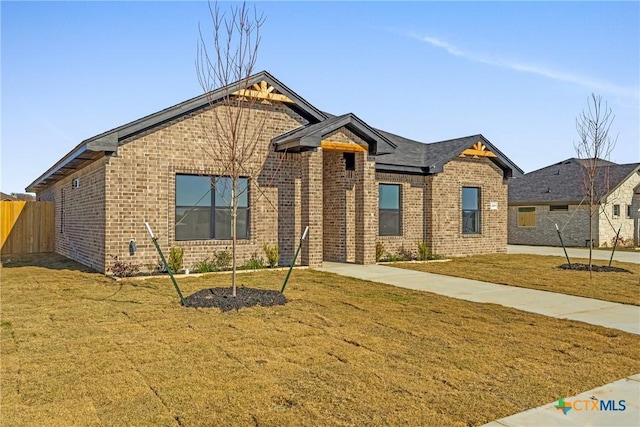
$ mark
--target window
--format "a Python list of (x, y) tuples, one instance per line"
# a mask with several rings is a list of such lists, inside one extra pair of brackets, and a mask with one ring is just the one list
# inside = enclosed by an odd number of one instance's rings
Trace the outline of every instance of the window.
[(63, 187), (61, 190), (60, 217), (60, 233), (63, 234), (65, 233), (65, 209), (66, 211), (65, 202), (65, 190)]
[[(232, 179), (228, 177), (219, 177), (192, 175), (176, 175), (175, 240), (232, 240)], [(248, 178), (239, 178), (237, 184), (238, 202), (236, 236), (240, 239), (249, 239), (249, 211)]]
[(355, 171), (355, 153), (350, 153), (346, 152), (342, 154), (345, 161), (345, 170), (350, 171)]
[(620, 205), (618, 204), (614, 205), (613, 206), (613, 217), (619, 217), (620, 215)]
[(479, 209), (480, 203), (480, 189), (476, 187), (462, 187), (462, 234), (480, 234), (480, 213)]
[(536, 227), (536, 214), (535, 207), (518, 207), (517, 224), (518, 227)]
[(558, 212), (562, 211), (564, 212), (568, 211), (568, 205), (550, 205), (549, 207), (549, 211), (554, 212)]
[(631, 218), (632, 216), (632, 205), (627, 205), (627, 213), (626, 211), (627, 218)]
[(379, 184), (379, 236), (401, 236), (401, 217), (400, 194), (400, 185), (383, 184)]

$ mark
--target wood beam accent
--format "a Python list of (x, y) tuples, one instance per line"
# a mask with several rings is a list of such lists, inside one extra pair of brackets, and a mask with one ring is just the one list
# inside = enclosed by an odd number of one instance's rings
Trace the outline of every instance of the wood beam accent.
[(262, 81), (259, 83), (253, 84), (251, 88), (243, 89), (233, 92), (232, 95), (243, 97), (251, 98), (262, 99), (270, 101), (276, 101), (288, 103), (296, 103), (285, 95), (278, 93), (274, 93), (275, 89), (274, 87), (269, 85), (266, 81)]
[(352, 152), (365, 152), (368, 150), (363, 147), (357, 144), (353, 143), (337, 142), (329, 141), (321, 141), (321, 149), (329, 151)]
[(478, 142), (470, 148), (465, 150), (461, 153), (461, 157), (469, 156), (482, 157), (489, 157), (494, 158), (498, 157), (494, 153), (487, 149), (487, 148), (482, 142)]

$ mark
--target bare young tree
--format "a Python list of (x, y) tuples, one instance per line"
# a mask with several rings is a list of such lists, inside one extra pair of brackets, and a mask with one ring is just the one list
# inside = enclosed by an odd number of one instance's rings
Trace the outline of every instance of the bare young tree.
[[(249, 183), (259, 175), (264, 151), (264, 132), (268, 111), (260, 108), (265, 99), (255, 95), (266, 88), (249, 88), (249, 79), (254, 73), (260, 42), (260, 29), (265, 20), (264, 15), (259, 15), (255, 8), (250, 11), (246, 4), (231, 7), (227, 13), (221, 11), (217, 2), (213, 5), (209, 2), (209, 11), (213, 29), (206, 33), (199, 25), (199, 38), (196, 61), (198, 80), (209, 100), (211, 114), (201, 116), (206, 141), (201, 147), (218, 170), (221, 178), (212, 183), (216, 198), (221, 199), (230, 210), (232, 250), (232, 295), (236, 297), (236, 256), (238, 216), (239, 204), (248, 197)], [(212, 93), (225, 88), (225, 92), (212, 97)]]
[(605, 101), (604, 106), (600, 95), (591, 94), (587, 101), (587, 110), (584, 110), (576, 120), (576, 127), (579, 139), (574, 145), (576, 152), (581, 164), (583, 195), (586, 206), (588, 210), (589, 224), (589, 271), (592, 272), (592, 253), (594, 237), (593, 232), (593, 222), (601, 208), (602, 198), (606, 196), (610, 188), (607, 163), (618, 139), (610, 137), (609, 132), (615, 117)]

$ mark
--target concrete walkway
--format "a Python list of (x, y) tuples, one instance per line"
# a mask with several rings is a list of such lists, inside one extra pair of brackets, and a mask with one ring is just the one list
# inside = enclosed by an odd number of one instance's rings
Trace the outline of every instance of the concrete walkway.
[[(378, 265), (361, 265), (326, 262), (318, 270), (405, 288), (430, 292), (454, 298), (481, 303), (493, 303), (526, 311), (558, 318), (575, 320), (616, 329), (640, 335), (640, 307), (536, 290), (496, 284)], [(565, 402), (573, 402), (577, 406), (566, 414), (554, 407), (558, 401), (498, 420), (485, 425), (491, 427), (585, 426), (640, 426), (640, 374), (637, 374), (572, 397), (564, 397)], [(595, 411), (579, 410), (589, 404), (577, 400), (593, 400), (592, 397), (604, 401), (612, 400), (616, 402), (616, 408), (620, 409), (619, 400), (625, 400), (625, 411)]]
[[(517, 245), (508, 245), (507, 250), (507, 254), (525, 254), (542, 255), (565, 256), (562, 247), (533, 246)], [(634, 263), (640, 263), (640, 251), (633, 252), (625, 251), (615, 251), (613, 259), (616, 261)], [(575, 258), (579, 258), (588, 259), (589, 253), (588, 249), (582, 248), (566, 248), (570, 259)], [(611, 250), (593, 249), (592, 254), (593, 260), (604, 260), (608, 262), (611, 256)]]
[[(570, 402), (576, 407), (568, 410), (567, 414), (557, 408), (558, 401), (554, 402), (500, 419), (484, 425), (483, 427), (524, 427), (557, 426), (636, 427), (640, 425), (640, 373), (571, 397), (564, 397), (565, 403)], [(593, 398), (604, 401), (614, 400), (616, 410), (594, 411), (592, 405)], [(625, 407), (622, 412), (621, 399)]]
[(526, 311), (558, 318), (575, 320), (616, 329), (640, 335), (640, 307), (531, 289), (495, 284), (473, 280), (378, 265), (362, 265), (324, 262), (324, 266), (320, 270), (360, 279), (373, 281), (410, 289), (425, 291), (474, 302), (493, 303)]

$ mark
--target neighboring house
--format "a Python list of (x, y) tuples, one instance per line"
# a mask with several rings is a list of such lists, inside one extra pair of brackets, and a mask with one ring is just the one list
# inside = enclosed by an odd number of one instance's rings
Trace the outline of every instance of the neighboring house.
[[(211, 100), (221, 99), (224, 93), (247, 94), (263, 99), (258, 107), (268, 115), (263, 132), (262, 174), (256, 179), (239, 182), (250, 190), (240, 201), (237, 234), (239, 263), (262, 253), (263, 243), (279, 244), (281, 263), (290, 262), (305, 225), (310, 227), (299, 261), (303, 265), (320, 266), (323, 260), (363, 263), (375, 263), (376, 241), (382, 241), (388, 253), (403, 248), (416, 251), (418, 242), (426, 241), (433, 253), (450, 256), (506, 252), (507, 236), (507, 179), (523, 172), (480, 134), (427, 145), (372, 128), (353, 114), (334, 116), (318, 110), (265, 71), (251, 77), (245, 87), (238, 83), (189, 100), (84, 141), (26, 188), (39, 199), (56, 201), (56, 252), (104, 272), (112, 262), (111, 255), (143, 265), (156, 263), (158, 257), (142, 223), (149, 222), (165, 251), (172, 246), (183, 247), (186, 267), (231, 247), (231, 231), (228, 208), (211, 189), (211, 182), (225, 183), (224, 165), (216, 164), (205, 154), (205, 137), (201, 122), (212, 114)], [(136, 241), (137, 253), (129, 255), (129, 241)]]
[[(589, 246), (589, 226), (588, 203), (585, 199), (584, 160), (572, 158), (526, 174), (510, 181), (509, 186), (509, 229), (508, 240), (510, 244), (542, 245), (561, 246), (556, 229), (556, 223), (562, 231), (562, 237), (566, 246)], [(623, 243), (628, 244), (638, 243), (640, 219), (640, 163), (628, 164), (618, 164), (599, 159), (597, 169), (596, 191), (599, 202), (598, 214), (593, 218), (593, 245), (597, 247), (604, 246), (611, 246), (618, 230)]]
[(5, 194), (7, 193), (0, 192), (0, 200), (5, 201), (36, 201), (35, 196), (31, 195), (32, 194), (17, 193)]

